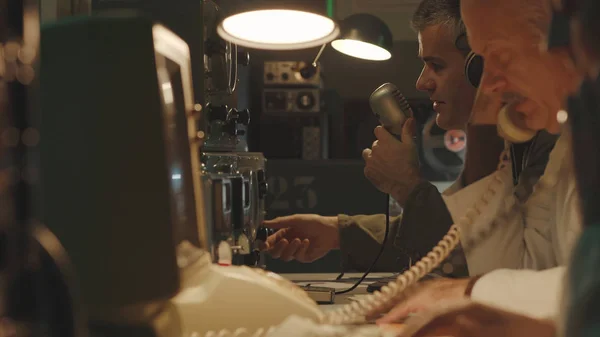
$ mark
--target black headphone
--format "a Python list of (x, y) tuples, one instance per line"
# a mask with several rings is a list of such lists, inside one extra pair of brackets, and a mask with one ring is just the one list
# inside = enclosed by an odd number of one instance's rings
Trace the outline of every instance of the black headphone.
[(476, 88), (479, 86), (483, 72), (484, 68), (484, 62), (483, 57), (479, 55), (474, 53), (469, 46), (467, 37), (466, 33), (461, 33), (455, 41), (455, 46), (461, 51), (467, 53), (465, 61), (465, 68), (464, 66), (465, 75), (469, 83)]

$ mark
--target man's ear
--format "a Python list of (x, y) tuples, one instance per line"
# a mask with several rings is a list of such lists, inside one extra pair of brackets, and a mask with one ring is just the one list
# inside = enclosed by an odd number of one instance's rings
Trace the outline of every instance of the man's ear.
[(466, 56), (471, 50), (470, 46), (468, 42), (468, 38), (466, 33), (460, 33), (456, 38), (454, 43), (456, 48), (460, 51)]

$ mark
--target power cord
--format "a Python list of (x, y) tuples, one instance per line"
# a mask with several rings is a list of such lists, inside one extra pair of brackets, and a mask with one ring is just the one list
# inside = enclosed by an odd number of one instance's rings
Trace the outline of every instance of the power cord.
[[(359, 286), (364, 280), (375, 266), (383, 252), (387, 241), (390, 227), (390, 211), (389, 207), (390, 201), (390, 197), (388, 193), (386, 196), (386, 225), (384, 237), (381, 247), (375, 259), (371, 265), (360, 279), (351, 287), (345, 290), (337, 291), (334, 293), (337, 295), (347, 293), (353, 290)], [(343, 271), (335, 280), (340, 280), (344, 273)]]

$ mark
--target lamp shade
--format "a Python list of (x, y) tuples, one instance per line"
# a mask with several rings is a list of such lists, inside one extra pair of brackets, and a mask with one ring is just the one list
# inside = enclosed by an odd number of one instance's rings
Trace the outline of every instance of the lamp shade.
[(309, 8), (305, 2), (283, 1), (274, 1), (246, 1), (242, 4), (235, 6), (235, 10), (228, 15), (217, 25), (217, 33), (225, 40), (244, 47), (273, 50), (290, 50), (316, 47), (330, 42), (339, 35), (340, 30), (336, 22), (330, 18)]
[(383, 21), (375, 16), (364, 13), (350, 15), (340, 23), (340, 36), (331, 43), (332, 47), (338, 51), (347, 55), (367, 60), (381, 61), (390, 59), (393, 42), (392, 34), (389, 28)]

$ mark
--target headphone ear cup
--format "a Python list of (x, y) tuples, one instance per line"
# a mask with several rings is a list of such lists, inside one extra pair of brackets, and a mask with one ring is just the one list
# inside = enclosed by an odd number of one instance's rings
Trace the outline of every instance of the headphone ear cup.
[(471, 51), (467, 56), (465, 62), (465, 74), (469, 83), (476, 88), (479, 86), (483, 72), (484, 66), (484, 62), (483, 57)]

